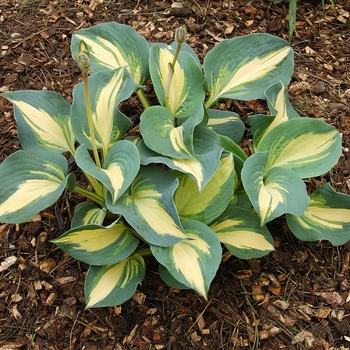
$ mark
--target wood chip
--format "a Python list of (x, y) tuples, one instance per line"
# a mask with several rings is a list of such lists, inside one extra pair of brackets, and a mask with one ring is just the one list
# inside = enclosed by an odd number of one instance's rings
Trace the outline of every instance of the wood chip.
[(8, 256), (2, 263), (1, 261), (0, 268), (0, 272), (2, 272), (6, 270), (11, 266), (16, 263), (17, 259), (17, 257), (15, 256)]

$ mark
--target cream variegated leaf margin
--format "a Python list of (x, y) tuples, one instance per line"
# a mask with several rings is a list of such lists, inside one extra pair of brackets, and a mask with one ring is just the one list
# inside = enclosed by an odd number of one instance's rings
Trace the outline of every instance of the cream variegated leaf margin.
[(293, 54), (292, 49), (284, 40), (265, 34), (253, 34), (243, 37), (238, 37), (222, 41), (211, 50), (204, 59), (204, 68), (206, 79), (205, 85), (206, 89), (209, 93), (209, 97), (205, 104), (208, 109), (211, 106), (220, 98), (250, 99), (259, 97), (264, 98), (264, 90), (276, 82), (281, 81), (283, 84), (287, 84), (293, 72)]
[[(96, 143), (98, 147), (102, 149), (103, 155), (106, 156), (111, 145), (121, 138), (132, 123), (126, 116), (119, 111), (118, 106), (120, 102), (130, 97), (134, 89), (134, 84), (129, 74), (123, 69), (118, 69), (95, 73), (89, 77), (89, 88), (91, 99), (91, 110), (94, 127)], [(79, 83), (75, 88), (73, 92), (73, 101), (71, 113), (73, 129), (78, 140), (81, 144), (85, 143), (87, 147), (91, 148), (91, 144), (90, 133), (88, 125), (88, 119), (85, 104), (81, 102), (85, 100), (84, 87), (83, 83)]]
[(320, 120), (309, 118), (292, 119), (278, 125), (271, 130), (266, 135), (258, 145), (257, 152), (263, 152), (268, 151), (268, 155), (267, 168), (282, 167), (292, 170), (302, 178), (318, 176), (323, 174), (330, 170), (337, 162), (341, 154), (341, 136), (334, 127)]
[(229, 206), (221, 216), (216, 219), (210, 224), (210, 228), (218, 235), (220, 241), (229, 249), (231, 253), (239, 258), (244, 259), (258, 258), (267, 254), (271, 251), (274, 250), (273, 239), (266, 227), (267, 226), (260, 226), (260, 220), (258, 216), (250, 212), (249, 210), (238, 207)]
[(178, 243), (170, 247), (159, 247), (151, 244), (151, 249), (153, 254), (159, 263), (166, 267), (171, 275), (178, 281), (184, 285), (195, 290), (206, 298), (209, 287), (212, 280), (215, 276), (216, 272), (221, 260), (221, 256), (222, 252), (220, 244), (216, 234), (206, 225), (198, 221), (189, 220), (182, 223), (189, 239)]
[[(172, 114), (178, 118), (187, 117), (193, 114), (200, 104), (204, 101), (205, 93), (203, 86), (204, 78), (200, 67), (193, 56), (186, 52), (181, 51), (176, 62), (173, 70), (169, 93), (169, 103), (168, 107)], [(168, 76), (171, 72), (169, 66), (173, 60), (175, 52), (173, 48), (155, 44), (150, 48), (150, 72), (154, 88), (161, 105), (165, 106), (165, 93), (167, 84)]]
[(71, 46), (72, 57), (79, 53), (79, 44), (82, 39), (87, 46), (91, 59), (91, 71), (96, 72), (108, 69), (113, 70), (117, 68), (126, 68), (132, 76), (135, 83), (141, 85), (148, 79), (148, 54), (149, 50), (147, 41), (131, 27), (114, 22), (112, 23), (104, 23), (85, 29), (80, 30), (73, 35)]
[(146, 267), (143, 257), (137, 254), (134, 254), (118, 263), (104, 266), (90, 266), (85, 282), (85, 293), (87, 308), (111, 306), (120, 305), (132, 297), (137, 287), (138, 283), (144, 279)]
[(291, 213), (295, 215), (302, 215), (308, 204), (309, 200), (304, 183), (300, 177), (294, 172), (286, 168), (278, 167), (266, 170), (266, 164), (268, 156), (268, 152), (260, 153), (254, 154), (245, 161), (241, 174), (243, 184), (246, 192), (253, 205), (256, 212), (260, 218), (262, 227), (266, 223), (285, 213)]
[(84, 145), (79, 146), (76, 153), (76, 161), (78, 166), (85, 172), (89, 174), (106, 186), (111, 196), (111, 201), (113, 205), (131, 184), (138, 172), (140, 167), (140, 159), (138, 151), (136, 147), (132, 142), (125, 140), (121, 140), (112, 145), (110, 148), (102, 168), (97, 167)]
[(133, 236), (131, 231), (121, 220), (106, 227), (94, 224), (79, 226), (68, 231), (58, 238), (52, 241), (52, 242), (56, 244), (65, 252), (74, 258), (87, 264), (100, 266), (118, 263), (128, 257), (137, 248), (138, 240)]
[(335, 246), (343, 244), (349, 240), (350, 224), (350, 196), (342, 193), (338, 193), (333, 190), (328, 182), (313, 192), (310, 196), (310, 202), (303, 215), (301, 216), (287, 215), (287, 223), (293, 233), (296, 237), (305, 241), (328, 240)]
[(150, 166), (146, 167), (141, 167), (140, 171), (127, 192), (126, 192), (113, 204), (108, 196), (106, 200), (107, 208), (113, 213), (118, 214), (122, 214), (130, 225), (149, 243), (164, 246), (172, 245), (187, 238), (184, 232), (173, 201), (173, 195), (178, 183), (177, 179), (164, 169), (156, 166)]
[(175, 204), (179, 213), (181, 220), (198, 220), (207, 224), (220, 215), (225, 209), (232, 198), (234, 185), (234, 162), (232, 153), (225, 153), (220, 160), (220, 166), (206, 185), (200, 192), (197, 185), (188, 175), (180, 173), (178, 175), (180, 184), (175, 193), (174, 198)]
[(67, 171), (67, 161), (62, 155), (56, 152), (40, 151), (18, 151), (4, 160), (0, 167), (0, 222), (21, 223), (29, 220), (40, 211), (55, 203), (65, 188), (68, 180)]
[(24, 149), (29, 150), (41, 148), (53, 151), (63, 152), (68, 151), (74, 156), (75, 150), (74, 144), (75, 140), (69, 115), (70, 111), (70, 105), (63, 97), (56, 93), (44, 90), (38, 91), (27, 90), (23, 91), (7, 92), (2, 95), (14, 104), (15, 117), (18, 125), (19, 138)]

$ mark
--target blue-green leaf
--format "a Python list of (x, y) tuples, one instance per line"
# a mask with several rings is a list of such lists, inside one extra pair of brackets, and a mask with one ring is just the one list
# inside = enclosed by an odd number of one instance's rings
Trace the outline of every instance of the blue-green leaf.
[(75, 57), (79, 52), (79, 44), (82, 39), (87, 46), (91, 57), (91, 69), (93, 72), (104, 71), (108, 69), (113, 70), (117, 68), (124, 67), (130, 72), (136, 84), (141, 85), (149, 78), (148, 63), (149, 49), (147, 41), (132, 27), (115, 22), (109, 23), (102, 23), (86, 29), (82, 29), (76, 32), (72, 37), (71, 48), (72, 57)]
[(302, 216), (286, 215), (288, 225), (295, 236), (301, 240), (305, 241), (328, 240), (335, 246), (343, 244), (350, 240), (350, 196), (342, 193), (335, 192), (331, 187), (329, 183), (326, 184), (314, 191), (310, 196), (310, 202)]
[(20, 150), (8, 157), (0, 166), (0, 222), (7, 223), (22, 223), (29, 220), (40, 211), (55, 203), (65, 189), (69, 175), (67, 177), (67, 160), (60, 154), (55, 152), (43, 151), (24, 151)]
[(164, 265), (173, 277), (182, 284), (195, 290), (206, 298), (208, 290), (220, 264), (222, 251), (217, 235), (206, 225), (198, 221), (189, 220), (182, 223), (189, 239), (178, 243), (170, 247), (159, 247), (151, 244), (152, 253), (160, 264)]
[(36, 150), (46, 150), (62, 152), (68, 151), (74, 155), (75, 149), (74, 144), (75, 140), (69, 115), (70, 111), (70, 104), (61, 96), (57, 93), (45, 90), (36, 91), (28, 90), (3, 93), (3, 96), (13, 103), (14, 107), (14, 115), (18, 125), (18, 136), (24, 149), (29, 151)]
[(116, 264), (104, 266), (91, 266), (88, 271), (85, 283), (85, 293), (87, 308), (98, 307), (113, 306), (122, 304), (133, 296), (136, 290), (138, 283), (142, 281), (145, 275), (146, 268), (142, 256), (135, 254)]

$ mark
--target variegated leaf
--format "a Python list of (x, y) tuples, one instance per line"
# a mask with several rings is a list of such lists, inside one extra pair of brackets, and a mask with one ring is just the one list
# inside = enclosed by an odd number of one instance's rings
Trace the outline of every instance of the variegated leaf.
[(257, 152), (268, 152), (268, 160), (266, 164), (267, 168), (282, 167), (292, 170), (302, 178), (318, 176), (327, 172), (337, 163), (342, 151), (340, 135), (334, 127), (319, 119), (305, 118), (298, 118), (289, 120), (276, 126), (265, 135), (258, 145)]
[(8, 92), (1, 95), (14, 104), (14, 115), (18, 125), (18, 136), (24, 149), (29, 151), (34, 150), (46, 150), (62, 152), (69, 151), (74, 156), (75, 150), (74, 144), (75, 140), (69, 115), (70, 113), (70, 104), (61, 96), (57, 93), (45, 90), (36, 91), (29, 90)]
[(161, 106), (153, 106), (148, 108), (142, 113), (140, 123), (140, 132), (147, 147), (158, 153), (171, 158), (184, 158), (191, 159), (195, 158), (193, 147), (193, 134), (195, 126), (199, 124), (202, 121), (204, 113), (203, 106), (200, 104), (195, 113), (179, 126), (175, 125), (176, 121), (175, 118), (169, 109)]
[(75, 228), (79, 226), (87, 225), (92, 224), (98, 225), (102, 225), (106, 214), (106, 208), (101, 208), (95, 204), (91, 202), (84, 202), (77, 205), (74, 210), (74, 214), (71, 223), (71, 229)]
[(245, 209), (239, 207), (229, 206), (222, 215), (210, 224), (210, 228), (217, 234), (221, 243), (225, 244), (225, 245), (233, 255), (241, 259), (247, 259), (258, 258), (263, 256), (274, 250), (273, 239), (265, 225), (260, 227), (260, 220), (258, 216)]
[(75, 176), (72, 174), (67, 176), (67, 160), (60, 154), (55, 152), (43, 151), (18, 151), (5, 159), (5, 160), (0, 166), (0, 222), (5, 223), (22, 223), (29, 220), (40, 211), (55, 203), (65, 189), (69, 176)]
[(261, 115), (254, 115), (247, 118), (252, 128), (253, 133), (254, 145), (255, 149), (260, 141), (268, 131), (272, 129), (276, 126), (288, 120), (295, 118), (299, 118), (299, 116), (294, 109), (291, 104), (289, 100), (288, 92), (285, 86), (280, 82), (278, 82), (268, 88), (265, 92), (269, 109), (271, 116)]
[(173, 115), (177, 118), (189, 117), (195, 112), (199, 105), (203, 103), (205, 96), (205, 92), (203, 86), (204, 79), (201, 68), (198, 64), (193, 56), (187, 52), (181, 51), (176, 62), (172, 73), (169, 67), (173, 60), (176, 49), (169, 47), (165, 48), (161, 45), (153, 44), (150, 49), (150, 72), (155, 91), (157, 95), (158, 99), (162, 106), (166, 106), (165, 97), (165, 93), (169, 74), (173, 74), (171, 81), (169, 93), (169, 105), (167, 106)]
[(219, 166), (219, 160), (223, 149), (221, 147), (217, 135), (206, 127), (197, 126), (194, 131), (194, 137), (193, 142), (195, 158), (192, 159), (188, 158), (171, 158), (163, 156), (147, 148), (142, 139), (137, 144), (141, 158), (141, 164), (146, 165), (153, 163), (161, 163), (166, 164), (169, 168), (180, 171), (189, 175), (197, 184), (199, 190), (201, 191), (211, 178)]
[(130, 72), (136, 84), (142, 85), (149, 78), (148, 65), (149, 48), (147, 41), (139, 34), (132, 27), (115, 22), (109, 23), (102, 23), (86, 29), (82, 29), (76, 32), (72, 37), (71, 48), (72, 57), (75, 57), (79, 52), (79, 44), (82, 39), (87, 46), (92, 59), (91, 68), (93, 72), (103, 71), (108, 69), (113, 70), (117, 68), (124, 67)]
[(139, 242), (132, 234), (131, 231), (121, 220), (106, 227), (100, 225), (90, 224), (76, 227), (66, 232), (57, 239), (51, 241), (56, 244), (65, 252), (75, 259), (91, 265), (95, 265), (99, 266), (113, 264), (120, 262), (132, 254), (137, 247)]
[(268, 160), (268, 152), (260, 152), (254, 154), (245, 161), (241, 175), (244, 188), (252, 203), (256, 212), (260, 218), (262, 227), (266, 223), (285, 213), (291, 213), (298, 216), (302, 215), (306, 208), (309, 202), (309, 198), (306, 191), (305, 185), (301, 178), (294, 172), (288, 169), (281, 167), (276, 167), (266, 170), (266, 164)]
[(143, 280), (146, 269), (144, 259), (139, 254), (135, 254), (116, 264), (104, 266), (90, 266), (85, 281), (85, 293), (87, 308), (113, 306), (122, 304), (133, 296), (139, 282)]
[(234, 183), (234, 163), (232, 153), (223, 154), (223, 156), (220, 161), (220, 165), (218, 169), (210, 180), (200, 193), (198, 187), (198, 186), (190, 177), (185, 174), (181, 173), (176, 174), (180, 182), (179, 186), (175, 192), (174, 201), (182, 221), (187, 220), (197, 220), (207, 224), (214, 220), (217, 217), (226, 209), (233, 195)]
[(86, 145), (81, 145), (77, 150), (75, 159), (78, 166), (85, 172), (91, 175), (102, 183), (108, 190), (111, 197), (111, 203), (114, 204), (130, 185), (138, 173), (140, 166), (140, 157), (137, 148), (132, 142), (125, 140), (121, 140), (112, 145), (110, 148), (102, 168), (96, 166), (85, 146)]
[(245, 130), (245, 126), (238, 114), (230, 111), (224, 111), (220, 110), (208, 109), (207, 112), (209, 116), (207, 126), (218, 134), (223, 135), (229, 138), (236, 143), (240, 141), (243, 135)]
[(115, 204), (111, 204), (109, 196), (106, 200), (107, 208), (113, 213), (122, 214), (130, 225), (149, 243), (161, 246), (170, 246), (182, 240), (187, 239), (180, 222), (173, 200), (173, 195), (175, 190), (178, 185), (178, 180), (167, 171), (159, 167), (147, 166), (149, 167), (141, 167), (140, 171), (127, 192), (120, 197)]
[[(109, 147), (123, 136), (126, 131), (132, 124), (129, 118), (119, 111), (118, 106), (120, 102), (130, 97), (134, 89), (134, 83), (128, 72), (124, 68), (114, 70), (110, 70), (93, 74), (88, 78), (89, 82), (89, 92), (91, 100), (91, 110), (95, 133), (96, 145), (101, 148), (105, 157), (107, 155)], [(71, 116), (74, 133), (80, 144), (84, 144), (91, 149), (91, 142), (85, 103), (84, 84), (79, 82), (73, 90), (73, 102), (71, 110)]]
[(163, 265), (175, 279), (184, 285), (195, 290), (206, 298), (208, 290), (220, 264), (222, 251), (218, 237), (209, 227), (201, 222), (192, 220), (184, 221), (183, 224), (186, 234), (190, 239), (180, 242), (170, 247), (162, 247), (151, 245), (151, 249), (153, 254), (159, 263)]
[(343, 244), (350, 240), (350, 196), (342, 193), (335, 192), (331, 187), (329, 183), (327, 183), (310, 194), (310, 202), (303, 215), (299, 217), (292, 215), (286, 215), (288, 225), (295, 236), (304, 241), (328, 240), (335, 246)]
[(260, 33), (224, 40), (217, 44), (206, 56), (204, 62), (204, 70), (206, 78), (205, 83), (205, 87), (209, 94), (209, 98), (206, 102), (206, 107), (209, 108), (220, 98), (242, 99), (247, 100), (259, 98), (264, 99), (265, 97), (264, 93), (267, 88), (276, 82), (280, 81), (285, 85), (287, 85), (293, 73), (293, 52), (291, 47), (284, 40), (265, 33)]

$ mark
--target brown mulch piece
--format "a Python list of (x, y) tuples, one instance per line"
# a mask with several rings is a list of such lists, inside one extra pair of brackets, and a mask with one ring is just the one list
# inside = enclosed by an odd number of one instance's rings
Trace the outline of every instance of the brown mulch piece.
[[(275, 239), (276, 251), (263, 258), (245, 261), (224, 253), (223, 262), (211, 287), (208, 302), (191, 290), (175, 290), (165, 285), (158, 276), (155, 262), (150, 257), (148, 273), (134, 297), (122, 306), (85, 310), (83, 287), (87, 266), (72, 259), (49, 242), (67, 229), (71, 213), (79, 199), (67, 194), (54, 206), (38, 214), (31, 222), (21, 225), (0, 224), (0, 349), (86, 349), (211, 349), (350, 349), (350, 243), (336, 248), (325, 242), (306, 243), (298, 241), (288, 230), (282, 217), (268, 226)], [(80, 0), (73, 2), (58, 0), (0, 0), (0, 92), (23, 89), (48, 89), (58, 92), (71, 101), (72, 88), (81, 78), (69, 54), (70, 36), (77, 30), (102, 22), (115, 21), (132, 26), (149, 41), (171, 43), (175, 29), (186, 23), (190, 37), (188, 41), (202, 60), (210, 48), (223, 39), (255, 32), (268, 32), (288, 40), (288, 1), (277, 4), (264, 0), (210, 1), (205, 0), (181, 1), (183, 7), (171, 6), (171, 1), (134, 1)], [(336, 127), (343, 135), (343, 153), (338, 163), (329, 174), (309, 181), (310, 190), (329, 180), (337, 191), (350, 194), (350, 3), (346, 0), (336, 0), (334, 5), (316, 0), (312, 2), (298, 2), (296, 30), (291, 43), (295, 51), (295, 74), (289, 87), (292, 103), (301, 115), (321, 118)], [(0, 97), (0, 158), (4, 159), (20, 147), (11, 105)], [(255, 102), (227, 103), (231, 109), (245, 116), (261, 107)]]

